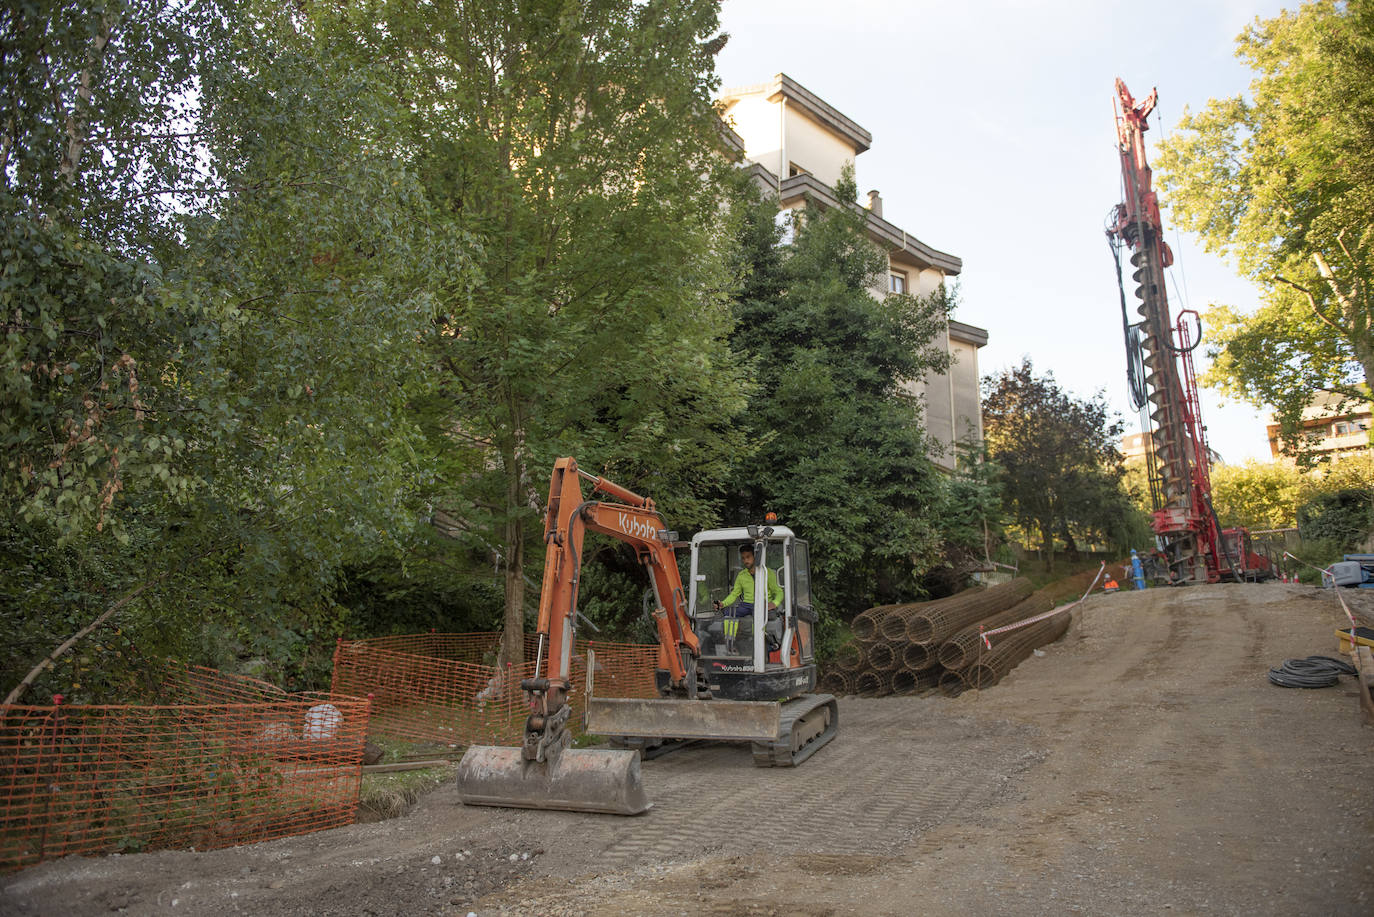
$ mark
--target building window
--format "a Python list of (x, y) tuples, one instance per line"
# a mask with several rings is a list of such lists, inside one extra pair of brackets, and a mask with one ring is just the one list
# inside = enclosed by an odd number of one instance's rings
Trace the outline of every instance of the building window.
[(795, 240), (797, 223), (801, 220), (802, 213), (797, 210), (780, 210), (775, 218), (775, 224), (779, 231), (778, 246), (792, 245)]
[(1334, 427), (1334, 431), (1336, 435), (1348, 434), (1354, 431), (1353, 425), (1348, 422), (1337, 422)]
[(907, 276), (904, 272), (896, 271), (892, 271), (889, 275), (889, 292), (899, 294), (905, 294), (907, 291)]
[(788, 175), (789, 178), (804, 174), (809, 174), (809, 171), (801, 167), (794, 162), (789, 162)]

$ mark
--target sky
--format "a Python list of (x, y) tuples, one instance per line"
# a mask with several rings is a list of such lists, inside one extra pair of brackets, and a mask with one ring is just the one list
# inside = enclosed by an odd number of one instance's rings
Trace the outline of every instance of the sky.
[[(1138, 100), (1157, 86), (1160, 100), (1147, 137), (1153, 148), (1189, 108), (1246, 91), (1253, 75), (1235, 56), (1235, 38), (1255, 19), (1275, 16), (1282, 3), (1215, 0), (1158, 0), (1148, 3), (1107, 0), (908, 0), (899, 3), (876, 0), (724, 0), (721, 28), (731, 35), (717, 62), (723, 86), (748, 85), (786, 73), (872, 133), (872, 147), (855, 161), (861, 200), (870, 188), (881, 191), (885, 218), (932, 247), (962, 257), (961, 302), (954, 318), (989, 330), (989, 343), (978, 356), (984, 376), (1031, 357), (1038, 372), (1051, 371), (1060, 385), (1080, 398), (1102, 391), (1133, 433), (1140, 421), (1129, 404), (1116, 275), (1102, 228), (1108, 212), (1122, 197), (1113, 107), (1115, 77), (1121, 77)], [(1165, 232), (1176, 257), (1168, 292), (1172, 311), (1223, 303), (1249, 310), (1259, 303), (1256, 289), (1186, 233), (1176, 230), (1165, 210)], [(1264, 427), (1269, 413), (1202, 388), (1202, 411), (1211, 447), (1230, 463), (1271, 457)]]

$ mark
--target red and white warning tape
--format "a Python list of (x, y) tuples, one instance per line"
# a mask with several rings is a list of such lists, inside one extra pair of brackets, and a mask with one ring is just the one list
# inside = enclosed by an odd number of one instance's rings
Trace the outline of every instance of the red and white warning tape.
[(1340, 587), (1334, 586), (1334, 578), (1330, 568), (1321, 568), (1303, 560), (1290, 552), (1285, 551), (1284, 556), (1312, 569), (1318, 570), (1322, 574), (1324, 585), (1329, 578), (1335, 594), (1346, 616), (1350, 623), (1352, 642), (1354, 637), (1354, 630), (1358, 625), (1345, 599)]
[(1103, 561), (1096, 576), (1083, 595), (1079, 599), (1041, 614), (987, 631), (983, 631), (980, 625), (980, 637), (983, 644), (988, 650), (993, 649), (989, 637), (1019, 629), (1037, 623), (1074, 608), (1083, 602), (1096, 586), (1105, 571), (1105, 561)]

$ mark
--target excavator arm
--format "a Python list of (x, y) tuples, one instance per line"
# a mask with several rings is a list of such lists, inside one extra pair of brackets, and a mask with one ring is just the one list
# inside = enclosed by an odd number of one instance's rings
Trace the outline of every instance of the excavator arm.
[[(543, 762), (557, 753), (571, 741), (566, 724), (571, 711), (566, 702), (569, 689), (583, 543), (587, 531), (597, 532), (630, 544), (649, 573), (655, 598), (655, 619), (659, 644), (659, 667), (668, 672), (671, 685), (694, 698), (699, 644), (687, 613), (687, 600), (675, 554), (676, 534), (667, 529), (652, 500), (598, 476), (581, 471), (572, 457), (557, 459), (552, 476), (544, 526), (546, 557), (536, 632), (538, 643), (534, 676), (521, 682), (531, 699), (532, 712), (525, 726), (523, 754), (526, 760)], [(591, 482), (590, 493), (584, 497), (582, 481)], [(592, 499), (601, 494), (616, 502)]]

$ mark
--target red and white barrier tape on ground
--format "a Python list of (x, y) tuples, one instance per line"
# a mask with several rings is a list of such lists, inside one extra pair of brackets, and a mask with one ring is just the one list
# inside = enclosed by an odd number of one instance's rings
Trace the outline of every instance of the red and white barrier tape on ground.
[(1083, 602), (1096, 586), (1105, 571), (1105, 560), (1101, 565), (1097, 574), (1083, 595), (1078, 600), (1058, 607), (1042, 614), (984, 632), (980, 625), (980, 637), (983, 644), (988, 650), (993, 649), (989, 637), (1019, 629), (1048, 619), (1063, 612), (1070, 610)]

